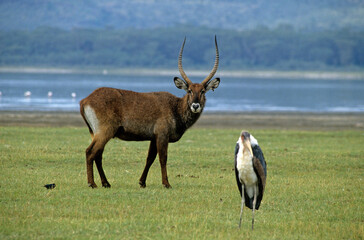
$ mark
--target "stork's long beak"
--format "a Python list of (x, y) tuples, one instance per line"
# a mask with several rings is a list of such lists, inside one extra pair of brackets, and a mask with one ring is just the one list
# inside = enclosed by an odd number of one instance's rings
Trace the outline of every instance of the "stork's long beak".
[(253, 157), (253, 154), (251, 146), (250, 139), (246, 139), (245, 141), (249, 151), (250, 151), (250, 152)]

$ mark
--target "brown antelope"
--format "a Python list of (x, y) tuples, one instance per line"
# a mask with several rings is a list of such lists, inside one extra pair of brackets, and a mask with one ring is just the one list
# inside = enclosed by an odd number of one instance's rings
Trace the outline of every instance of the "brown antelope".
[(167, 151), (169, 142), (175, 142), (179, 140), (187, 129), (195, 123), (201, 114), (205, 105), (205, 93), (209, 90), (214, 90), (219, 86), (220, 80), (219, 78), (212, 79), (217, 70), (219, 61), (219, 55), (217, 43), (215, 35), (216, 58), (214, 66), (210, 74), (200, 83), (192, 83), (185, 73), (182, 66), (182, 55), (186, 38), (185, 38), (180, 51), (178, 61), (178, 67), (183, 80), (177, 77), (174, 78), (174, 82), (177, 88), (185, 90), (187, 94), (181, 98), (175, 96), (167, 92), (158, 92), (142, 93), (125, 90), (104, 87), (97, 89), (80, 102), (80, 112), (89, 129), (92, 138), (92, 142), (86, 150), (87, 177), (89, 186), (93, 188), (97, 187), (94, 181), (93, 168), (93, 162), (95, 161), (101, 179), (102, 187), (110, 187), (102, 167), (102, 156), (106, 143), (112, 138), (117, 138), (128, 141), (150, 141), (149, 149), (145, 167), (139, 181), (140, 187), (146, 187), (146, 180), (149, 169), (153, 163), (158, 152), (161, 167), (162, 179), (162, 184), (167, 188), (171, 187), (168, 181), (166, 165), (167, 165)]

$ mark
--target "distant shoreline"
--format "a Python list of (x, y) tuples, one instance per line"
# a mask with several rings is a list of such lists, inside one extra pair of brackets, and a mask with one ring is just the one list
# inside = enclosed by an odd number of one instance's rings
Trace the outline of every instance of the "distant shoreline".
[[(273, 79), (277, 78), (290, 79), (316, 79), (339, 80), (364, 80), (364, 71), (343, 72), (339, 71), (289, 71), (267, 70), (230, 70), (226, 71), (222, 70), (217, 72), (216, 76), (220, 77), (243, 78), (254, 78)], [(32, 67), (0, 67), (0, 73), (17, 73), (40, 74), (89, 74), (112, 75), (146, 76), (172, 76), (179, 75), (178, 70), (166, 69), (127, 68), (76, 68)], [(204, 77), (209, 71), (195, 70), (189, 70), (187, 75), (194, 77)]]
[[(200, 118), (192, 128), (236, 128), (249, 130), (258, 129), (272, 129), (283, 130), (287, 129), (300, 130), (329, 131), (352, 130), (364, 131), (364, 113), (352, 113), (348, 114), (332, 113), (279, 113), (257, 112), (224, 113), (206, 112)], [(79, 112), (51, 112), (29, 111), (0, 111), (0, 126), (35, 127), (86, 127)]]

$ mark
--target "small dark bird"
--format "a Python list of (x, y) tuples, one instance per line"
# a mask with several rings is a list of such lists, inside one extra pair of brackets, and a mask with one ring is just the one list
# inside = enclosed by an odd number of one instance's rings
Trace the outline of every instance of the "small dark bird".
[(50, 189), (54, 189), (56, 186), (56, 184), (54, 183), (50, 184), (48, 184), (44, 185), (45, 188)]
[(235, 171), (237, 184), (242, 198), (241, 205), (240, 219), (239, 224), (239, 229), (241, 226), (242, 217), (244, 205), (252, 210), (252, 231), (254, 228), (254, 215), (255, 209), (259, 209), (260, 204), (263, 197), (266, 181), (267, 172), (266, 167), (266, 162), (262, 151), (258, 144), (258, 141), (248, 132), (243, 131), (237, 142), (235, 149)]

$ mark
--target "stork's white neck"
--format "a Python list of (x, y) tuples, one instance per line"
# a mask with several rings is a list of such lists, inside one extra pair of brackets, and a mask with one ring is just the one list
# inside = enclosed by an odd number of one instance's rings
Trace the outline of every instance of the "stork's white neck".
[[(245, 190), (250, 198), (253, 197), (254, 189), (254, 185), (255, 187), (258, 180), (258, 179), (254, 170), (253, 165), (253, 160), (252, 162), (253, 157), (248, 149), (244, 148), (244, 146), (242, 142), (241, 137), (239, 137), (238, 142), (239, 146), (239, 150), (237, 154), (236, 165), (236, 167), (239, 173), (239, 178), (240, 182), (244, 184), (245, 188)], [(256, 143), (256, 139), (254, 137), (253, 139), (254, 143)]]
[(258, 145), (258, 141), (252, 136), (254, 135), (250, 135), (250, 139), (251, 145), (252, 147)]

